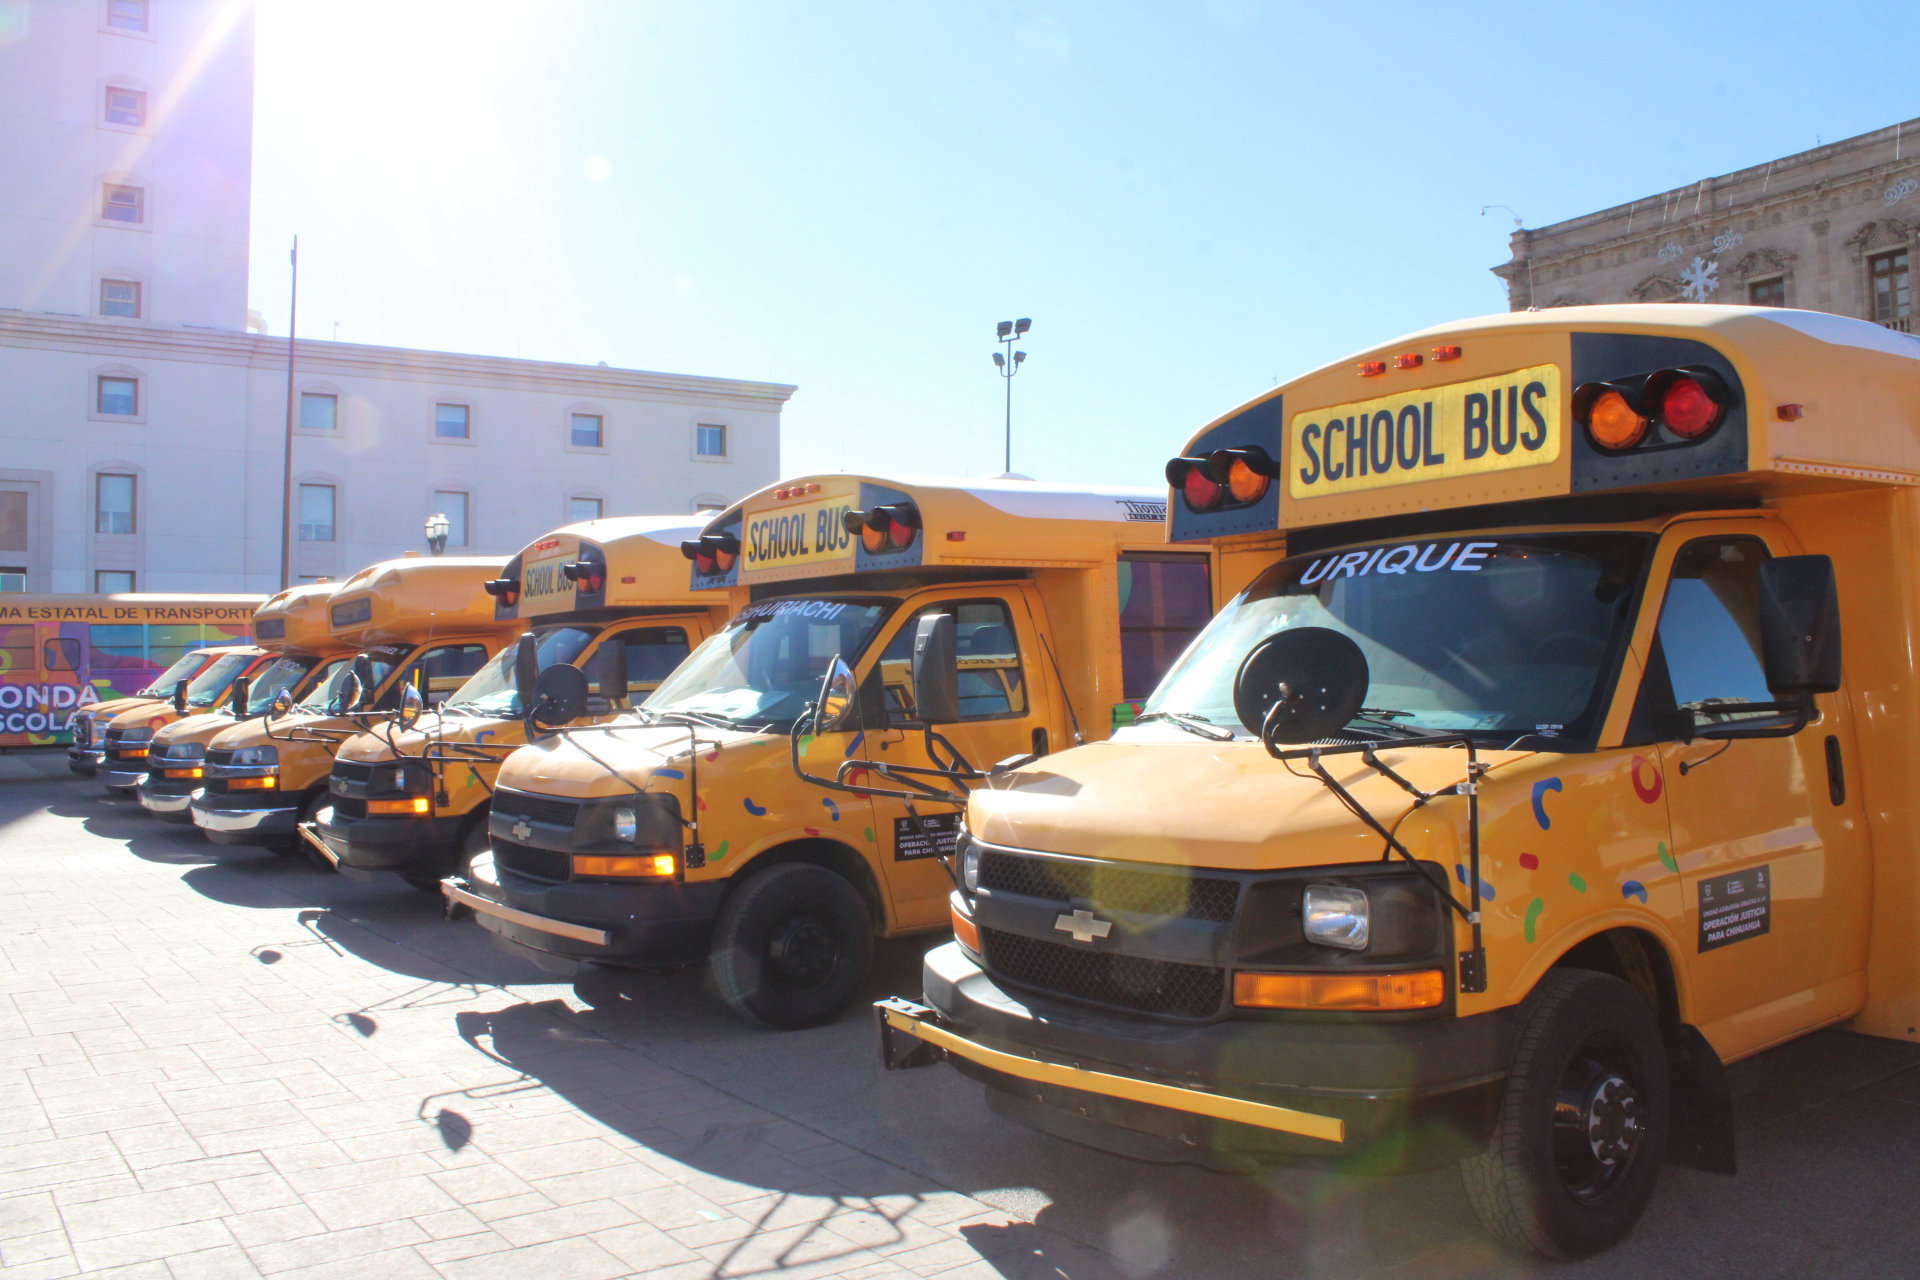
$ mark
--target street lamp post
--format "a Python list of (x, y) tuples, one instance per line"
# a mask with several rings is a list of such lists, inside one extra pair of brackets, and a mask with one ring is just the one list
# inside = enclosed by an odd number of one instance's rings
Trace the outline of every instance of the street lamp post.
[(450, 522), (444, 513), (436, 513), (425, 521), (426, 538), (432, 555), (439, 556), (444, 552), (450, 532)]
[(996, 350), (992, 358), (1006, 386), (1005, 471), (1011, 475), (1011, 380), (1019, 371), (1027, 356), (1026, 352), (1012, 350), (1012, 345), (1029, 331), (1032, 322), (1028, 317), (1012, 321), (1002, 321), (997, 323), (997, 341), (1008, 350), (1005, 354)]

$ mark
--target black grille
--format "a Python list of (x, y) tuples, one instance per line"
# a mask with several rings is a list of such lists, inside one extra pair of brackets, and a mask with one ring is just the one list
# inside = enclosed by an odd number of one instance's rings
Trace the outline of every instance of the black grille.
[(210, 750), (207, 754), (206, 761), (209, 766), (231, 766), (235, 752), (231, 750)]
[(504, 790), (496, 790), (492, 805), (493, 813), (525, 818), (529, 821), (569, 828), (575, 825), (580, 807), (576, 802), (552, 799)]
[(1225, 970), (1147, 959), (1041, 941), (984, 927), (980, 929), (988, 969), (1012, 982), (1096, 1003), (1145, 1013), (1199, 1019), (1217, 1014), (1224, 997)]
[(979, 883), (987, 889), (1058, 901), (1084, 900), (1098, 908), (1229, 923), (1233, 922), (1240, 885), (1234, 880), (1129, 870), (1111, 863), (1091, 864), (1048, 860), (988, 851), (982, 860)]
[(342, 797), (334, 797), (333, 804), (336, 816), (347, 819), (365, 819), (368, 815), (365, 799)]
[(341, 761), (336, 759), (331, 772), (333, 777), (356, 783), (370, 783), (375, 765), (364, 763)]
[(571, 870), (571, 858), (568, 854), (525, 846), (495, 837), (491, 842), (496, 866), (529, 878), (555, 883), (569, 879)]
[(114, 744), (119, 742), (123, 736), (125, 731), (118, 728), (107, 728), (104, 734), (103, 743), (109, 745)]

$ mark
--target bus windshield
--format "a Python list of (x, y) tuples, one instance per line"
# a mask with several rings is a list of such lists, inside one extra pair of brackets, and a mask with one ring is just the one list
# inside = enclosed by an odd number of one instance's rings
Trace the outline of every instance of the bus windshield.
[(262, 715), (271, 708), (274, 697), (281, 691), (293, 689), (314, 665), (317, 659), (282, 656), (255, 675), (249, 690), (246, 714), (255, 716)]
[(236, 677), (260, 655), (256, 653), (228, 653), (220, 656), (188, 685), (186, 701), (190, 707), (208, 707), (214, 704), (226, 691)]
[(1233, 685), (1245, 656), (1259, 640), (1290, 627), (1327, 627), (1353, 638), (1367, 657), (1371, 678), (1362, 711), (1347, 727), (1361, 736), (1395, 736), (1398, 731), (1487, 733), (1505, 741), (1524, 734), (1566, 739), (1592, 736), (1604, 706), (1602, 678), (1622, 645), (1650, 536), (1618, 533), (1572, 533), (1437, 539), (1349, 548), (1289, 558), (1271, 567), (1216, 617), (1164, 679), (1142, 712), (1200, 720), (1247, 737), (1234, 708)]
[[(488, 718), (519, 718), (523, 713), (514, 679), (514, 664), (518, 645), (506, 647), (460, 687), (447, 701), (445, 709)], [(599, 628), (561, 625), (535, 630), (539, 672), (557, 664), (573, 663), (597, 634)]]
[(822, 679), (836, 654), (853, 666), (897, 602), (890, 600), (787, 598), (757, 602), (736, 615), (725, 628), (701, 644), (642, 705), (642, 715), (685, 714), (719, 722), (726, 726), (788, 732), (804, 706), (817, 697)]
[(199, 668), (204, 659), (197, 653), (189, 653), (176, 661), (141, 692), (143, 696), (162, 698), (171, 697), (175, 687)]

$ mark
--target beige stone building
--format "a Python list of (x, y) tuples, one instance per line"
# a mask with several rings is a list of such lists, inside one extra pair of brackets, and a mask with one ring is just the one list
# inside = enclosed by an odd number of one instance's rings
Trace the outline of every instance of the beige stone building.
[(1807, 308), (1872, 320), (1903, 332), (1914, 332), (1913, 258), (1920, 242), (1920, 120), (1913, 120), (1695, 184), (1512, 236), (1512, 260), (1492, 269), (1507, 282), (1511, 310), (1616, 302), (1715, 302)]

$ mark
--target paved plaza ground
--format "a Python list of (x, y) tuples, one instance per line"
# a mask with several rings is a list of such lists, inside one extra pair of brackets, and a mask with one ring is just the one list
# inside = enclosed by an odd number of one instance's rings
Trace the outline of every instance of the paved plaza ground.
[[(389, 878), (359, 884), (264, 851), (215, 847), (83, 782), (16, 767), (0, 801), (0, 1259), (7, 1280), (73, 1276), (581, 1280), (621, 1277), (1315, 1277), (1833, 1277), (1911, 1274), (1920, 1251), (1920, 1047), (1832, 1031), (1736, 1066), (1742, 1174), (1732, 1179), (1668, 1168), (1652, 1212), (1625, 1247), (1576, 1267), (1548, 1266), (1499, 1253), (1483, 1239), (1452, 1173), (1366, 1180), (1288, 1171), (1257, 1179), (1130, 1163), (1010, 1127), (989, 1115), (976, 1087), (947, 1068), (882, 1073), (865, 1011), (817, 1031), (778, 1035), (743, 1026), (703, 994), (699, 976), (631, 977), (574, 987), (492, 949), (473, 922), (445, 923), (436, 900)], [(919, 946), (887, 945), (875, 994), (916, 990)]]

